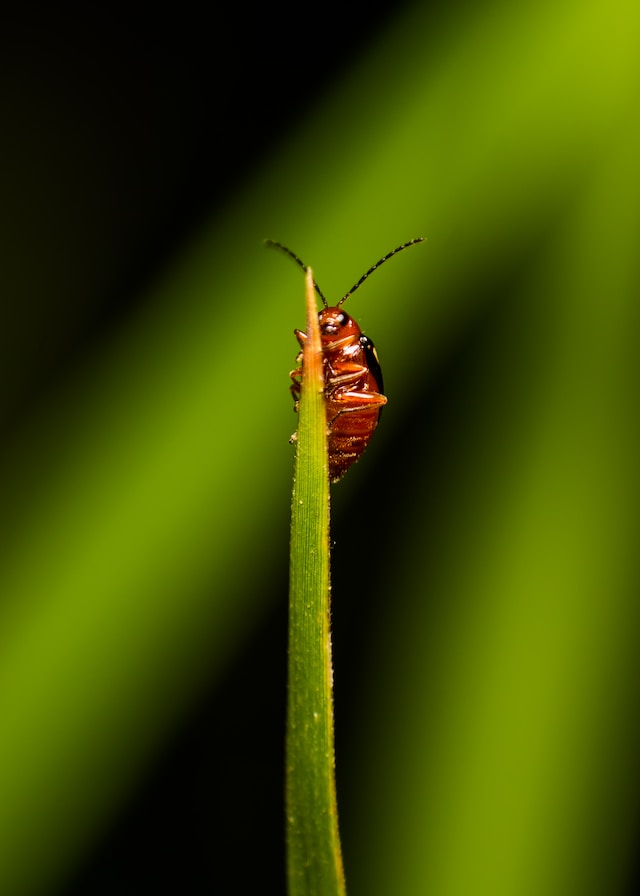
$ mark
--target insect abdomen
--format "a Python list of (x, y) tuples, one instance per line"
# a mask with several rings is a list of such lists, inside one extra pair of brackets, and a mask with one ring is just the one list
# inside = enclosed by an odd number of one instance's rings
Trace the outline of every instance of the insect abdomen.
[[(332, 422), (329, 431), (329, 474), (332, 482), (336, 482), (343, 476), (350, 466), (360, 458), (370, 441), (377, 426), (380, 413), (380, 408), (373, 408), (357, 412), (343, 413)], [(335, 402), (328, 402), (328, 417), (335, 407)]]

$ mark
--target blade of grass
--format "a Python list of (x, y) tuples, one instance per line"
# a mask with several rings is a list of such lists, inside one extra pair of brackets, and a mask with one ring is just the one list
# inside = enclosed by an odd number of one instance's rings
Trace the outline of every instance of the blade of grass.
[(334, 767), (334, 738), (330, 626), (329, 529), (329, 485), (327, 433), (321, 346), (312, 271), (306, 271), (307, 338), (303, 351), (303, 374), (296, 445), (295, 471), (292, 504), (289, 613), (289, 668), (286, 755), (287, 876), (290, 896), (344, 896), (345, 888), (338, 828)]

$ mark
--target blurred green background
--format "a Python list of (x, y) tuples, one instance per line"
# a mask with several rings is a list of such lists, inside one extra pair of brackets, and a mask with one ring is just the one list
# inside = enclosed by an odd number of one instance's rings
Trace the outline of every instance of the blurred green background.
[(352, 298), (348, 309), (378, 345), (389, 401), (375, 439), (360, 463), (333, 489), (332, 558), (338, 797), (349, 894), (517, 895), (633, 894), (638, 840), (639, 354), (640, 12), (633, 0), (459, 3), (404, 3), (385, 13), (366, 7), (312, 6), (284, 21), (281, 9), (162, 12), (119, 6), (73, 18), (51, 8), (36, 19), (16, 11), (0, 34), (3, 131), (0, 153), (0, 894), (247, 893), (284, 890), (282, 780), (292, 411), (287, 376), (298, 348), (291, 330), (303, 325), (303, 277), (290, 261), (261, 247), (263, 237), (282, 240), (311, 265), (326, 296), (339, 298), (375, 260), (403, 241), (423, 234), (429, 241), (390, 261)]

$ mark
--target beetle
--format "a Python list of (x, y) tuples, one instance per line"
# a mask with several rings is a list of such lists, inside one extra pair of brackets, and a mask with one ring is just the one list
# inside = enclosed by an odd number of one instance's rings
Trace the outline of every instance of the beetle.
[[(377, 427), (383, 406), (387, 403), (384, 391), (382, 372), (374, 343), (362, 333), (356, 321), (341, 308), (344, 303), (376, 269), (396, 254), (413, 245), (424, 241), (425, 237), (418, 237), (402, 244), (377, 261), (334, 306), (330, 306), (314, 279), (314, 287), (324, 306), (318, 314), (323, 360), (325, 401), (328, 431), (329, 473), (331, 482), (336, 483), (361, 456), (369, 443)], [(290, 372), (292, 383), (290, 390), (294, 399), (294, 410), (298, 410), (303, 372), (302, 365), (302, 350), (295, 359), (299, 366)], [(308, 267), (287, 247), (273, 240), (266, 240), (265, 244), (279, 249), (288, 255), (306, 272)], [(308, 334), (295, 328), (294, 334), (303, 349)]]

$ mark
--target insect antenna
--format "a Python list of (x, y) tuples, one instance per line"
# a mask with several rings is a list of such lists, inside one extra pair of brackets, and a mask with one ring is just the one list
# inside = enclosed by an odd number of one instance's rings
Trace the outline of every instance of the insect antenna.
[(375, 270), (392, 257), (407, 248), (415, 244), (425, 241), (425, 237), (418, 237), (404, 243), (393, 250), (376, 262), (352, 287), (337, 304), (337, 308), (344, 303), (348, 297), (352, 295)]
[[(305, 273), (307, 272), (307, 267), (298, 256), (293, 253), (289, 248), (278, 242), (270, 239), (265, 239), (264, 244), (268, 247), (278, 248), (294, 260)], [(313, 281), (314, 288), (322, 301), (325, 308), (328, 307), (328, 303), (314, 278)]]

